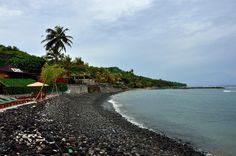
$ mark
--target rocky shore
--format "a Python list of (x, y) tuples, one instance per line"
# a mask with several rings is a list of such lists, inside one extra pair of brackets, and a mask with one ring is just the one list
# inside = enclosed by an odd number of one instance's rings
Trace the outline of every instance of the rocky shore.
[(57, 156), (61, 155), (65, 156), (74, 155), (145, 155), (172, 156), (202, 156), (203, 154), (194, 150), (190, 145), (182, 143), (151, 131), (137, 127), (129, 122), (114, 111), (103, 109), (102, 104), (112, 93), (95, 93), (93, 94), (73, 95), (65, 94), (49, 100), (35, 104), (22, 106), (15, 109), (7, 110), (1, 113), (0, 114), (0, 156), (5, 155), (13, 156), (18, 155), (45, 155), (47, 156), (52, 155)]

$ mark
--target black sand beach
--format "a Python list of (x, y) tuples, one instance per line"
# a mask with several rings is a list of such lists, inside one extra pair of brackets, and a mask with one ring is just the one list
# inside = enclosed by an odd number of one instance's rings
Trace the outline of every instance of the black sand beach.
[(175, 156), (200, 156), (204, 154), (195, 151), (190, 145), (181, 143), (169, 138), (145, 129), (140, 128), (130, 123), (119, 114), (114, 111), (107, 110), (102, 107), (102, 103), (114, 93), (96, 93), (92, 94), (74, 95), (64, 94), (53, 99), (36, 104), (27, 105), (13, 109), (0, 113), (0, 155), (8, 155), (12, 156), (17, 155), (61, 155), (65, 156), (70, 155), (142, 155)]

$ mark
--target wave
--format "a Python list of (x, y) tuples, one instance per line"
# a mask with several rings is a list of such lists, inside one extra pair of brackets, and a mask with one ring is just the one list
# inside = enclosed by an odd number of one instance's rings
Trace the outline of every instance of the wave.
[(224, 90), (223, 92), (227, 93), (236, 92), (236, 91), (228, 90)]
[(144, 125), (133, 118), (133, 117), (126, 114), (126, 111), (123, 111), (120, 109), (123, 105), (121, 103), (117, 102), (113, 99), (111, 99), (107, 101), (112, 104), (116, 112), (117, 112), (128, 121), (133, 124), (141, 128), (143, 128), (148, 129), (148, 128), (144, 126)]
[[(153, 132), (157, 133), (161, 135), (167, 136), (172, 139), (180, 143), (181, 143), (185, 144), (186, 143), (182, 140), (172, 136), (168, 135), (163, 131), (155, 129), (149, 128), (142, 123), (137, 121), (136, 119), (135, 121), (135, 118), (129, 115), (127, 115), (127, 111), (123, 110), (122, 111), (123, 104), (122, 104), (118, 102), (113, 99), (113, 96), (111, 96), (111, 100), (110, 98), (107, 102), (111, 103), (116, 112), (118, 113), (124, 118), (131, 123), (141, 128), (147, 129)], [(200, 148), (192, 147), (197, 151), (202, 152), (207, 156), (214, 156), (214, 154), (210, 153), (205, 151)]]
[[(125, 111), (121, 109), (123, 106), (122, 104), (116, 101), (111, 97), (111, 99), (107, 101), (110, 103), (111, 103), (117, 113), (118, 113), (124, 118), (131, 123), (141, 128), (147, 129), (153, 132), (157, 133), (161, 135), (167, 136), (165, 133), (165, 132), (159, 130), (155, 130), (151, 128), (146, 127), (145, 125), (141, 123), (136, 120), (135, 119), (135, 118), (129, 115), (127, 115), (127, 111)], [(206, 152), (203, 150), (199, 148), (195, 148), (196, 151), (202, 152), (206, 154), (206, 156), (214, 156), (213, 154)], [(175, 137), (171, 136), (168, 135), (169, 138), (173, 139), (180, 143), (184, 143), (183, 140), (181, 140)]]

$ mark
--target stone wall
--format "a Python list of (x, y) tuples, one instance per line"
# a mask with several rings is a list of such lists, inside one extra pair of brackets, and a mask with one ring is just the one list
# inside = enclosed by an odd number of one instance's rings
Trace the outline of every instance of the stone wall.
[(68, 85), (68, 90), (67, 92), (71, 94), (75, 94), (88, 93), (100, 92), (104, 93), (108, 93), (113, 92), (120, 91), (123, 89), (118, 89), (113, 87), (109, 85)]
[(75, 94), (88, 93), (88, 89), (87, 85), (68, 85), (68, 92), (71, 94)]

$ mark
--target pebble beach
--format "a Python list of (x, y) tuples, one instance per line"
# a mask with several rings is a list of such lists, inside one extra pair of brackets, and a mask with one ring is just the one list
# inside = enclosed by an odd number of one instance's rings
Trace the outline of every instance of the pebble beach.
[(61, 155), (65, 156), (74, 155), (74, 156), (81, 155), (145, 155), (170, 156), (201, 156), (205, 154), (197, 151), (190, 145), (146, 129), (141, 128), (134, 125), (129, 122), (119, 114), (113, 110), (104, 109), (103, 104), (113, 93), (99, 93), (75, 95), (76, 94), (63, 94), (45, 101), (34, 104), (26, 105), (0, 112), (0, 155), (7, 155), (11, 156), (20, 155), (34, 155), (57, 156)]

